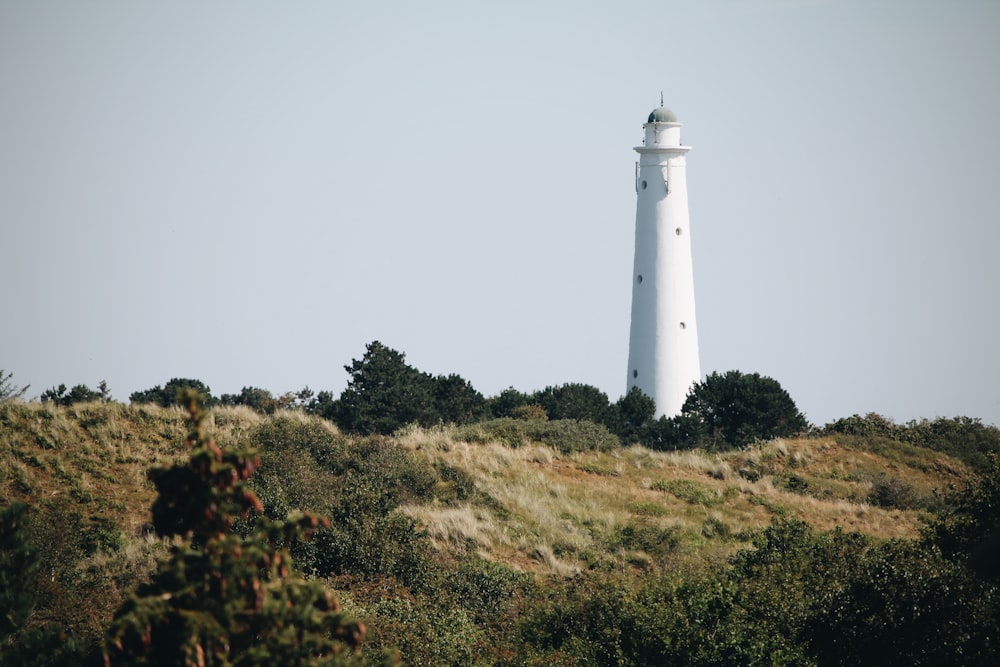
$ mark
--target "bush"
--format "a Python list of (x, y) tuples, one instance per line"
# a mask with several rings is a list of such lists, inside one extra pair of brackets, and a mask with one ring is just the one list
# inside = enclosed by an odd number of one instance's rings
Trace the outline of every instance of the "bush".
[(515, 417), (514, 411), (518, 408), (532, 404), (533, 396), (519, 391), (511, 387), (509, 387), (496, 396), (487, 399), (486, 406), (489, 412), (494, 418)]
[(152, 512), (154, 528), (161, 537), (179, 537), (183, 542), (172, 547), (171, 556), (149, 583), (142, 584), (119, 611), (109, 630), (105, 656), (107, 664), (190, 665), (204, 664), (273, 665), (346, 665), (354, 662), (351, 652), (361, 641), (365, 627), (347, 619), (330, 593), (319, 584), (295, 576), (287, 545), (312, 533), (325, 520), (298, 512), (282, 522), (259, 517), (250, 536), (242, 537), (230, 531), (237, 517), (263, 508), (246, 483), (261, 462), (253, 450), (223, 450), (202, 433), (204, 414), (198, 409), (198, 392), (191, 391), (186, 394), (193, 428), (185, 443), (190, 449), (190, 460), (169, 468), (154, 468), (149, 474), (159, 493)]
[(864, 437), (871, 437), (875, 436), (896, 439), (900, 436), (902, 429), (891, 420), (876, 413), (868, 413), (863, 417), (856, 414), (846, 418), (842, 418), (827, 424), (817, 432), (821, 435), (842, 434)]
[(195, 391), (200, 397), (201, 405), (205, 407), (211, 407), (218, 402), (216, 398), (212, 396), (210, 388), (200, 380), (184, 378), (173, 378), (162, 387), (158, 385), (150, 389), (133, 392), (130, 396), (130, 404), (142, 404), (151, 403), (164, 407), (185, 405), (187, 391)]
[(518, 590), (527, 585), (530, 577), (503, 564), (474, 558), (470, 558), (461, 562), (458, 567), (445, 576), (444, 586), (464, 608), (470, 612), (478, 623), (484, 624), (493, 620), (508, 611)]
[(996, 426), (986, 425), (978, 418), (956, 417), (954, 418), (939, 418), (932, 421), (926, 420), (908, 422), (902, 437), (910, 443), (945, 453), (961, 460), (981, 473), (990, 469), (989, 455), (1000, 455), (1000, 430)]
[(608, 545), (611, 550), (626, 550), (641, 551), (651, 556), (662, 559), (677, 551), (680, 544), (679, 530), (676, 526), (662, 527), (647, 521), (638, 521), (616, 526), (610, 539)]
[(719, 502), (720, 496), (707, 486), (694, 480), (677, 479), (659, 480), (651, 485), (652, 489), (669, 493), (691, 504), (709, 506)]
[(869, 503), (881, 507), (903, 509), (910, 509), (916, 506), (917, 498), (912, 485), (900, 479), (883, 475), (876, 480), (868, 497)]
[(925, 543), (937, 547), (948, 558), (968, 566), (981, 577), (994, 582), (1000, 582), (1000, 457), (991, 454), (987, 459), (990, 466), (982, 476), (966, 485), (963, 489), (953, 491), (948, 499), (950, 507), (927, 528), (924, 535)]
[(279, 410), (295, 408), (296, 402), (295, 395), (291, 394), (275, 397), (270, 391), (260, 388), (247, 386), (242, 388), (240, 394), (222, 394), (219, 399), (219, 404), (228, 406), (239, 405), (244, 405), (262, 414), (273, 414)]

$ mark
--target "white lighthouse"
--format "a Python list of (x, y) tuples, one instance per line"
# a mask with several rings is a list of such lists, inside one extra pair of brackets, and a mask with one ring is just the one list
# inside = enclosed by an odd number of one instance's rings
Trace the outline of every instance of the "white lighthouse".
[(637, 207), (628, 372), (628, 388), (636, 386), (655, 401), (656, 417), (678, 415), (691, 386), (701, 380), (697, 331), (686, 176), (686, 155), (690, 147), (680, 144), (680, 123), (671, 111), (663, 107), (662, 105), (650, 113), (644, 128), (643, 145), (635, 148), (639, 155), (636, 174)]

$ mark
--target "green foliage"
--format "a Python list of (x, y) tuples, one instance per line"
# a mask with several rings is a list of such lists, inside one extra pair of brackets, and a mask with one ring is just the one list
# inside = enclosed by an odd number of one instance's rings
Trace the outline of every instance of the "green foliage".
[(997, 591), (972, 578), (969, 572), (944, 559), (936, 552), (909, 541), (892, 541), (867, 550), (847, 568), (838, 587), (827, 586), (804, 626), (804, 641), (821, 664), (861, 666), (875, 664), (935, 665), (995, 665), (1000, 655), (996, 642), (1000, 621)]
[(57, 405), (67, 406), (79, 403), (97, 401), (106, 401), (110, 399), (106, 384), (103, 380), (100, 385), (101, 391), (94, 390), (83, 384), (76, 385), (68, 390), (65, 384), (46, 390), (40, 397), (42, 402), (51, 402)]
[(538, 405), (532, 404), (530, 405), (521, 405), (514, 408), (511, 412), (510, 417), (517, 419), (536, 420), (546, 421), (548, 416), (544, 409)]
[(317, 533), (314, 569), (325, 574), (347, 574), (364, 579), (395, 578), (411, 589), (421, 589), (427, 585), (432, 569), (428, 544), (412, 519), (396, 511), (396, 502), (385, 495), (373, 477), (351, 475), (347, 478), (331, 512), (332, 525)]
[(57, 667), (95, 663), (96, 655), (84, 642), (74, 637), (68, 637), (54, 624), (29, 626), (28, 621), (36, 602), (36, 576), (40, 563), (40, 554), (31, 542), (31, 528), (28, 518), (28, 506), (19, 501), (0, 509), (0, 667)]
[[(260, 444), (263, 459), (262, 470), (254, 481), (269, 517), (280, 517), (293, 506), (330, 514), (332, 525), (320, 528), (310, 542), (296, 541), (289, 546), (302, 570), (322, 575), (345, 575), (362, 579), (393, 577), (410, 587), (419, 588), (425, 584), (432, 570), (427, 542), (410, 518), (396, 512), (402, 502), (430, 500), (440, 489), (453, 499), (467, 492), (454, 471), (439, 471), (425, 461), (419, 461), (393, 442), (381, 437), (362, 438), (341, 436), (318, 421), (276, 417), (260, 424), (250, 435), (250, 439)], [(442, 480), (452, 480), (455, 484), (442, 484)]]
[(694, 385), (685, 401), (680, 415), (651, 422), (644, 428), (640, 436), (641, 441), (652, 449), (667, 450), (702, 448), (709, 450), (722, 450), (732, 448), (745, 448), (757, 441), (796, 435), (808, 428), (808, 423), (787, 392), (773, 379), (756, 373), (746, 374), (733, 370), (724, 374), (712, 373), (705, 380)]
[(435, 409), (439, 420), (446, 423), (459, 424), (466, 424), (485, 418), (488, 414), (485, 400), (481, 393), (475, 390), (469, 382), (457, 374), (450, 374), (436, 377), (433, 382), (432, 392)]
[(640, 551), (657, 558), (663, 559), (676, 551), (680, 545), (679, 529), (675, 526), (663, 527), (647, 521), (630, 522), (616, 526), (609, 540), (608, 545), (611, 550), (627, 550)]
[(446, 574), (444, 580), (444, 587), (466, 610), (470, 611), (479, 623), (486, 623), (497, 619), (509, 610), (518, 591), (528, 585), (530, 577), (503, 564), (476, 558), (466, 558), (454, 569)]
[(969, 573), (944, 560), (938, 551), (904, 539), (881, 544), (855, 533), (832, 532), (816, 534), (802, 522), (790, 520), (777, 522), (754, 539), (754, 549), (740, 552), (732, 561), (731, 579), (736, 587), (740, 604), (739, 623), (757, 634), (781, 636), (790, 647), (799, 647), (819, 665), (907, 664), (911, 665), (994, 664), (999, 651), (989, 638), (997, 636), (997, 590), (974, 580)]
[(697, 447), (703, 442), (706, 436), (706, 428), (699, 416), (681, 414), (673, 417), (664, 416), (648, 422), (640, 429), (638, 437), (641, 443), (651, 449), (659, 451), (672, 451)]
[(485, 405), (494, 418), (511, 417), (515, 417), (514, 411), (519, 408), (531, 405), (533, 401), (533, 396), (509, 387), (496, 396), (488, 398)]
[(989, 467), (981, 477), (966, 485), (964, 489), (952, 492), (948, 503), (949, 507), (925, 532), (925, 541), (938, 547), (946, 557), (967, 565), (980, 576), (995, 582), (1000, 581), (1000, 457), (992, 455), (988, 457)]
[(903, 425), (897, 425), (891, 420), (876, 413), (869, 413), (863, 417), (856, 415), (829, 423), (817, 432), (818, 435), (847, 435), (865, 439), (864, 445), (876, 449), (883, 443), (904, 443), (945, 453), (962, 461), (980, 472), (990, 469), (988, 459), (991, 454), (1000, 454), (1000, 430), (996, 426), (983, 424), (979, 418), (962, 417), (915, 420)]
[[(259, 413), (269, 415), (281, 410), (306, 409), (313, 404), (315, 397), (311, 389), (307, 387), (297, 392), (287, 392), (278, 396), (273, 395), (269, 390), (251, 386), (247, 386), (242, 388), (239, 394), (222, 394), (217, 402), (221, 405), (241, 405), (246, 406)], [(332, 394), (329, 398), (332, 402)]]
[(183, 378), (173, 378), (162, 387), (158, 385), (150, 389), (133, 392), (130, 396), (130, 404), (143, 404), (150, 403), (165, 407), (177, 405), (184, 406), (188, 390), (193, 390), (199, 394), (201, 403), (206, 408), (217, 404), (218, 400), (212, 396), (210, 388), (200, 380)]
[(391, 645), (396, 647), (406, 664), (433, 667), (461, 667), (490, 664), (489, 660), (480, 660), (480, 654), (491, 655), (493, 647), (485, 643), (483, 630), (475, 624), (470, 614), (452, 598), (445, 596), (413, 595), (409, 590), (396, 588), (391, 580), (370, 583), (375, 590), (367, 594), (366, 610), (379, 630), (371, 635), (370, 642), (374, 647), (386, 649)]
[[(841, 448), (829, 443), (774, 445), (718, 457), (718, 466), (769, 481), (739, 498), (785, 516), (800, 516), (805, 503), (771, 490), (793, 488), (821, 497), (825, 491), (890, 508), (921, 507), (929, 483), (967, 477), (967, 469), (915, 444), (919, 436), (939, 450), (982, 451), (987, 464), (969, 485), (940, 500), (940, 513), (920, 540), (889, 540), (836, 530), (821, 533), (796, 520), (780, 520), (757, 532), (735, 517), (753, 514), (730, 506), (711, 480), (700, 456), (662, 457), (638, 450), (559, 458), (549, 470), (536, 459), (525, 468), (541, 476), (552, 471), (567, 489), (552, 489), (567, 530), (589, 530), (589, 546), (567, 548), (587, 568), (574, 576), (526, 574), (476, 556), (477, 550), (506, 553), (502, 529), (524, 517), (481, 484), (481, 464), (501, 476), (526, 458), (495, 452), (488, 461), (462, 442), (548, 443), (562, 451), (579, 451), (590, 435), (615, 447), (614, 433), (588, 420), (503, 419), (395, 437), (349, 435), (323, 420), (288, 411), (259, 418), (234, 409), (215, 419), (227, 458), (186, 456), (188, 468), (202, 470), (219, 493), (192, 491), (199, 475), (153, 475), (162, 487), (189, 486), (170, 504), (157, 500), (163, 533), (178, 533), (168, 542), (139, 537), (131, 506), (149, 507), (151, 492), (122, 461), (177, 461), (175, 451), (151, 442), (180, 440), (178, 411), (113, 404), (72, 408), (16, 402), (0, 405), (0, 482), (10, 497), (34, 496), (20, 539), (44, 566), (33, 574), (0, 552), (0, 601), (20, 592), (35, 601), (32, 613), (0, 644), (0, 665), (96, 665), (92, 639), (120, 606), (113, 628), (122, 639), (122, 651), (139, 651), (148, 626), (151, 651), (167, 645), (162, 662), (170, 662), (194, 641), (203, 641), (206, 665), (364, 660), (322, 625), (337, 614), (316, 581), (330, 574), (347, 608), (373, 625), (365, 650), (399, 647), (408, 665), (726, 665), (999, 664), (1000, 602), (997, 570), (1000, 469), (989, 459), (991, 428), (964, 419), (902, 425), (862, 417), (827, 436), (883, 454), (861, 468), (824, 458)], [(612, 487), (628, 479), (611, 521), (577, 519), (577, 484)], [(406, 506), (438, 536), (453, 518), (476, 518), (465, 537), (435, 551)], [(313, 632), (343, 648), (337, 657), (302, 655)], [(206, 532), (197, 530), (199, 502), (231, 515)], [(665, 526), (678, 503), (651, 488), (691, 503), (681, 527)], [(875, 508), (858, 523), (874, 533), (886, 525), (885, 513)], [(222, 635), (243, 657), (212, 655), (214, 638)], [(296, 507), (334, 517), (329, 528), (293, 513)], [(724, 540), (750, 546), (723, 561)], [(156, 662), (124, 655), (111, 643), (112, 662)], [(251, 444), (260, 452), (260, 468), (249, 474)], [(168, 558), (151, 574), (153, 558), (173, 546)], [(928, 512), (892, 512), (908, 523)], [(303, 581), (290, 566), (293, 562), (316, 579)], [(530, 396), (511, 413), (533, 409)], [(266, 507), (257, 514), (248, 490)], [(9, 532), (0, 516), (0, 544)], [(138, 591), (122, 606), (123, 591)], [(304, 629), (306, 641), (287, 639)], [(529, 532), (512, 536), (532, 544)]]
[(245, 385), (238, 394), (222, 394), (219, 398), (219, 405), (243, 405), (263, 414), (272, 414), (281, 409), (290, 409), (294, 404), (293, 395), (287, 394), (281, 397), (275, 397), (269, 390)]
[(375, 341), (366, 346), (366, 353), (361, 360), (354, 359), (345, 369), (350, 375), (348, 386), (337, 401), (332, 401), (332, 395), (322, 391), (309, 406), (310, 411), (334, 420), (340, 427), (349, 432), (364, 434), (390, 434), (410, 424), (430, 426), (440, 423), (466, 424), (483, 418), (490, 413), (484, 397), (466, 380), (457, 374), (432, 376), (406, 364), (404, 354)]
[(702, 382), (695, 384), (682, 408), (682, 413), (700, 418), (707, 430), (708, 438), (704, 444), (709, 450), (729, 447), (744, 448), (757, 441), (792, 436), (807, 429), (808, 423), (789, 395), (776, 380), (756, 373), (744, 374), (738, 371), (729, 371), (724, 374), (712, 373)]
[(610, 408), (607, 425), (611, 431), (618, 435), (623, 444), (633, 444), (641, 441), (645, 430), (652, 421), (655, 413), (655, 402), (638, 388), (634, 386)]
[(681, 479), (658, 480), (651, 485), (652, 489), (666, 492), (691, 504), (708, 506), (718, 503), (721, 497), (707, 486), (694, 480)]
[[(853, 532), (814, 533), (803, 521), (777, 521), (753, 538), (753, 547), (734, 555), (727, 570), (714, 574), (649, 577), (639, 586), (632, 580), (590, 574), (545, 590), (522, 617), (520, 654), (510, 664), (650, 665), (655, 664), (712, 665), (857, 665), (880, 664), (931, 665), (996, 664), (1000, 649), (995, 642), (999, 625), (997, 588), (971, 578), (970, 573), (942, 558), (938, 552), (911, 541), (876, 542)], [(621, 530), (624, 545), (639, 546), (631, 531)]]
[(608, 421), (610, 408), (608, 397), (605, 393), (592, 386), (579, 383), (568, 383), (558, 386), (549, 386), (535, 394), (532, 403), (538, 404), (543, 408), (550, 419), (555, 420), (569, 419), (581, 421), (590, 421), (597, 424), (604, 424)]
[(837, 434), (844, 434), (865, 437), (883, 437), (897, 439), (902, 429), (891, 420), (876, 413), (868, 413), (863, 417), (856, 414), (846, 418), (839, 419), (825, 425), (818, 433), (822, 435)]
[(898, 478), (882, 475), (875, 481), (868, 499), (871, 504), (881, 507), (903, 509), (911, 509), (917, 505), (917, 497), (912, 485)]
[(159, 493), (153, 509), (153, 525), (159, 536), (183, 538), (149, 583), (141, 585), (120, 609), (107, 633), (106, 656), (107, 664), (190, 665), (339, 665), (353, 663), (351, 651), (360, 643), (365, 627), (344, 617), (330, 593), (318, 583), (307, 581), (293, 573), (291, 555), (285, 546), (314, 532), (325, 520), (297, 512), (282, 522), (259, 516), (250, 535), (243, 538), (230, 530), (237, 517), (263, 510), (247, 482), (261, 461), (253, 450), (223, 450), (203, 433), (204, 414), (198, 406), (198, 392), (190, 391), (185, 394), (193, 426), (185, 444), (190, 451), (190, 461), (164, 469), (155, 467), (149, 474)]
[(28, 542), (28, 535), (26, 519), (27, 505), (20, 502), (15, 502), (0, 509), (0, 614), (0, 645), (6, 645), (11, 634), (22, 627), (34, 602), (32, 591), (34, 576), (38, 568), (38, 553)]
[(0, 368), (0, 402), (22, 398), (30, 386), (19, 387), (12, 382), (13, 373)]
[(947, 454), (963, 461), (981, 473), (991, 470), (990, 456), (1000, 455), (1000, 430), (996, 426), (984, 424), (979, 418), (956, 417), (913, 421), (907, 423), (905, 429), (905, 439), (910, 443)]
[(405, 363), (405, 355), (374, 341), (366, 346), (366, 353), (361, 360), (354, 360), (344, 368), (350, 375), (347, 387), (341, 395), (336, 412), (336, 421), (340, 427), (350, 432), (366, 434), (389, 434), (409, 424), (433, 425), (437, 420), (434, 399), (434, 382), (432, 378)]

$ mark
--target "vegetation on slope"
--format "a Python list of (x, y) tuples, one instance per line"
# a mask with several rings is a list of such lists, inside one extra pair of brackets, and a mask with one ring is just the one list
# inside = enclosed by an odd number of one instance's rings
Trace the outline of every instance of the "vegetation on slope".
[[(461, 426), (410, 427), (391, 436), (346, 434), (328, 421), (299, 410), (264, 415), (238, 405), (214, 409), (205, 425), (224, 449), (259, 449), (263, 463), (250, 484), (265, 506), (263, 517), (235, 523), (238, 534), (252, 535), (258, 521), (284, 519), (294, 509), (318, 512), (332, 520), (309, 541), (291, 540), (287, 545), (298, 566), (370, 627), (364, 660), (376, 660), (382, 648), (397, 648), (406, 664), (862, 664), (890, 654), (905, 664), (986, 664), (996, 656), (997, 588), (981, 565), (997, 533), (995, 503), (994, 480), (939, 450), (829, 429), (825, 435), (760, 442), (740, 450), (659, 452), (638, 446), (621, 447), (589, 421), (506, 418)], [(30, 609), (8, 633), (4, 658), (11, 665), (36, 630), (45, 630), (69, 648), (62, 665), (96, 663), (105, 629), (129, 592), (154, 577), (155, 563), (168, 555), (169, 543), (152, 532), (150, 509), (157, 494), (147, 479), (148, 467), (184, 461), (185, 415), (180, 409), (95, 402), (62, 406), (10, 401), (0, 404), (0, 492), (7, 501), (26, 501), (26, 538), (37, 555)], [(956, 502), (946, 490), (968, 485), (973, 489)]]

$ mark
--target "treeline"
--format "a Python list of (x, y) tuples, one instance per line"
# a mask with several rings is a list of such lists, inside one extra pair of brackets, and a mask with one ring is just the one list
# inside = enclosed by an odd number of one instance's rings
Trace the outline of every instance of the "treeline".
[[(655, 418), (654, 401), (635, 388), (614, 402), (595, 386), (578, 383), (555, 385), (529, 393), (510, 388), (487, 398), (459, 374), (431, 375), (406, 363), (405, 354), (375, 341), (367, 345), (365, 354), (344, 367), (349, 376), (348, 385), (338, 397), (332, 391), (315, 392), (309, 388), (277, 395), (266, 389), (246, 385), (238, 394), (213, 395), (209, 386), (200, 380), (175, 378), (163, 385), (132, 393), (128, 399), (134, 404), (174, 405), (185, 390), (199, 391), (206, 407), (243, 405), (265, 415), (282, 410), (299, 410), (331, 420), (344, 432), (362, 435), (391, 434), (411, 424), (422, 426), (482, 424), (489, 433), (498, 437), (555, 432), (582, 434), (604, 446), (639, 444), (662, 451), (702, 448), (712, 452), (744, 447), (781, 436), (841, 434), (927, 447), (953, 455), (981, 471), (986, 464), (986, 453), (1000, 451), (1000, 431), (976, 418), (963, 417), (913, 421), (901, 426), (877, 414), (842, 418), (818, 428), (810, 424), (786, 390), (774, 378), (735, 370), (712, 374), (693, 386), (679, 416)], [(79, 402), (112, 400), (107, 384), (102, 381), (95, 390), (84, 385), (52, 387), (40, 399), (67, 406)], [(9, 395), (16, 389), (7, 373), (2, 379)], [(535, 437), (566, 451), (566, 446), (552, 442), (556, 437)], [(539, 421), (558, 422), (550, 427), (538, 426)], [(583, 430), (566, 422), (587, 423)]]
[[(202, 394), (206, 407), (217, 405), (243, 405), (266, 415), (287, 409), (298, 409), (330, 420), (347, 433), (366, 435), (387, 435), (411, 424), (428, 427), (444, 424), (463, 425), (509, 419), (589, 422), (604, 429), (621, 444), (643, 444), (657, 450), (746, 447), (756, 441), (804, 433), (810, 426), (787, 392), (773, 378), (733, 371), (712, 374), (694, 386), (680, 416), (655, 418), (654, 401), (635, 388), (613, 403), (606, 393), (591, 385), (576, 383), (549, 386), (533, 392), (523, 392), (511, 387), (488, 399), (460, 374), (431, 375), (406, 363), (405, 354), (375, 341), (367, 345), (364, 356), (344, 367), (349, 376), (347, 388), (338, 396), (329, 391), (315, 392), (307, 387), (299, 391), (276, 395), (264, 388), (246, 386), (237, 394), (213, 395), (209, 386), (197, 379), (175, 378), (163, 385), (132, 393), (128, 399), (134, 404), (154, 403), (163, 407), (176, 404), (180, 393), (192, 389)], [(108, 385), (102, 381), (96, 391), (82, 384), (69, 389), (64, 385), (45, 391), (40, 399), (65, 405), (94, 400), (111, 401)]]

